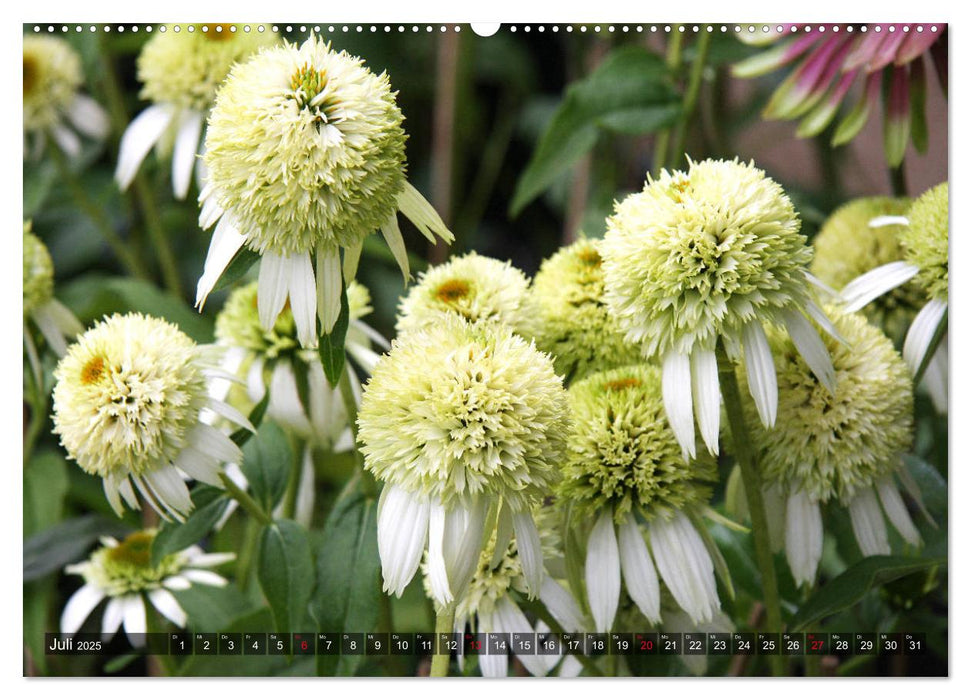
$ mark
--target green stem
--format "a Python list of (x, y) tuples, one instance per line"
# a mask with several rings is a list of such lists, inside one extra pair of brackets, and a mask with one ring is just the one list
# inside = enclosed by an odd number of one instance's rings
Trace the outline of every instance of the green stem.
[(688, 125), (697, 105), (705, 66), (711, 41), (711, 33), (706, 25), (702, 25), (696, 48), (696, 54), (692, 65), (688, 83), (682, 107), (682, 114), (675, 132), (673, 157), (672, 164), (679, 165), (684, 154)]
[(306, 442), (298, 438), (292, 441), (292, 445), (294, 457), (286, 488), (283, 504), (283, 517), (290, 519), (294, 517), (300, 482), (302, 477), (303, 459), (303, 454)]
[(62, 180), (66, 184), (75, 203), (93, 223), (120, 262), (129, 274), (144, 279), (149, 279), (149, 274), (140, 261), (131, 252), (109, 222), (102, 209), (95, 204), (90, 198), (61, 150), (56, 145), (49, 149)]
[(256, 552), (258, 537), (260, 532), (261, 526), (256, 520), (248, 519), (244, 527), (243, 541), (239, 551), (239, 555), (237, 559), (237, 572), (236, 577), (237, 585), (245, 592), (249, 587), (253, 563), (256, 558)]
[(360, 485), (362, 493), (367, 497), (372, 498), (376, 496), (378, 491), (377, 484), (373, 476), (368, 472), (364, 470), (363, 458), (358, 447), (357, 405), (351, 384), (350, 376), (346, 364), (338, 384), (354, 445), (354, 453), (357, 472), (360, 476)]
[(34, 447), (45, 424), (47, 411), (47, 397), (43, 390), (42, 385), (37, 382), (37, 378), (32, 374), (28, 373), (29, 380), (30, 408), (30, 420), (24, 437), (23, 458), (23, 465), (27, 464), (31, 458)]
[[(667, 166), (667, 152), (671, 134), (669, 128), (658, 132), (655, 141), (653, 165), (653, 173), (658, 174)], [(683, 33), (674, 30), (669, 41), (665, 59), (667, 70), (672, 73), (681, 66), (681, 52), (683, 37)]]
[(918, 386), (939, 346), (947, 332), (948, 326), (948, 309), (945, 309), (944, 313), (937, 327), (923, 358), (914, 375), (913, 385)]
[(273, 522), (271, 517), (267, 515), (256, 501), (236, 484), (224, 473), (219, 476), (226, 490), (238, 503), (245, 510), (259, 522), (264, 525), (269, 525)]
[(143, 174), (139, 173), (135, 177), (133, 183), (133, 190), (140, 209), (151, 241), (156, 251), (162, 275), (163, 282), (167, 290), (178, 297), (182, 297), (182, 287), (177, 263), (168, 237), (161, 224), (161, 215), (151, 188)]
[[(439, 642), (441, 633), (448, 634), (454, 631), (454, 625), (455, 607), (453, 603), (437, 613), (436, 618), (435, 635), (436, 652), (441, 648)], [(439, 653), (433, 654), (430, 675), (432, 677), (444, 677), (448, 676), (450, 656), (447, 650), (444, 654)]]
[(905, 172), (903, 162), (898, 167), (889, 169), (892, 192), (895, 197), (906, 197), (908, 191)]
[[(779, 592), (769, 534), (769, 526), (764, 503), (761, 476), (752, 444), (751, 437), (744, 418), (740, 391), (734, 366), (729, 359), (723, 343), (719, 342), (717, 350), (718, 374), (736, 458), (740, 470), (751, 520), (756, 559), (760, 572), (766, 610), (766, 630), (772, 633), (782, 633), (782, 622)], [(783, 656), (769, 656), (774, 676), (782, 675), (784, 671)]]

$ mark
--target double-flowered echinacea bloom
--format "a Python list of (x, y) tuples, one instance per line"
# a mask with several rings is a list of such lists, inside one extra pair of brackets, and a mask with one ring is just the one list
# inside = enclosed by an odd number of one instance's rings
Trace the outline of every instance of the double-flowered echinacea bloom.
[[(913, 438), (913, 386), (907, 367), (889, 339), (860, 314), (840, 312), (835, 306), (827, 308), (846, 344), (827, 340), (835, 368), (835, 391), (821, 388), (789, 340), (777, 333), (771, 338), (779, 377), (779, 420), (773, 429), (756, 428), (752, 437), (767, 488), (767, 507), (780, 526), (772, 529), (783, 534), (787, 559), (797, 585), (814, 583), (823, 547), (823, 505), (834, 500), (848, 509), (856, 539), (864, 556), (891, 553), (885, 516), (907, 543), (917, 546), (921, 539), (897, 487), (898, 477), (904, 486), (913, 487), (902, 467), (901, 455), (910, 448)], [(744, 408), (752, 415), (755, 409), (749, 402)]]
[(438, 323), (402, 335), (377, 365), (365, 389), (358, 421), (365, 467), (384, 483), (378, 507), (378, 545), (386, 590), (399, 596), (417, 571), (426, 543), (429, 586), (439, 608), (449, 606), (462, 596), (479, 562), (487, 520), (497, 523), (496, 530), (515, 533), (525, 589), (531, 597), (540, 594), (544, 573), (540, 539), (531, 512), (558, 479), (569, 424), (566, 394), (548, 356), (501, 324), (483, 322), (472, 324), (455, 314), (445, 314)]
[(62, 634), (74, 634), (102, 601), (107, 599), (101, 626), (102, 635), (113, 636), (122, 625), (128, 637), (147, 633), (146, 600), (162, 615), (178, 627), (186, 627), (187, 614), (172, 593), (188, 589), (194, 584), (223, 587), (228, 581), (210, 569), (235, 559), (234, 553), (204, 553), (197, 545), (165, 556), (155, 566), (151, 562), (151, 547), (157, 533), (153, 530), (133, 532), (121, 541), (108, 537), (102, 538), (102, 546), (86, 561), (66, 567), (66, 573), (82, 576), (85, 582), (70, 598), (62, 613), (60, 627)]
[(140, 96), (153, 103), (132, 121), (122, 137), (115, 179), (123, 190), (128, 188), (148, 153), (153, 147), (161, 154), (171, 154), (173, 191), (178, 199), (185, 199), (195, 170), (201, 182), (202, 166), (199, 154), (204, 123), (218, 88), (233, 65), (261, 48), (277, 42), (274, 32), (245, 31), (235, 25), (205, 24), (180, 26), (177, 32), (175, 25), (162, 27), (144, 46), (138, 58), (138, 76), (143, 85)]
[(300, 344), (315, 347), (318, 336), (316, 319), (319, 315), (321, 333), (331, 333), (341, 310), (342, 282), (353, 280), (364, 240), (380, 228), (407, 278), (408, 260), (397, 219), (399, 210), (431, 241), (453, 239), (436, 212), (405, 179), (405, 133), (402, 127), (403, 118), (386, 74), (375, 75), (358, 58), (336, 51), (314, 34), (299, 46), (290, 44), (264, 50), (234, 68), (218, 92), (209, 120), (206, 139), (207, 183), (202, 192), (200, 224), (205, 230), (216, 224), (203, 274), (197, 287), (197, 304), (202, 304), (233, 257), (244, 247), (261, 256), (258, 300), (261, 323), (269, 330), (289, 298)]
[(596, 373), (574, 384), (569, 391), (573, 425), (563, 477), (557, 492), (571, 509), (571, 522), (592, 523), (586, 545), (585, 579), (589, 606), (598, 632), (611, 631), (620, 601), (621, 575), (629, 596), (650, 623), (661, 621), (661, 593), (658, 574), (677, 603), (697, 623), (708, 622), (720, 608), (712, 554), (694, 522), (706, 508), (717, 473), (714, 458), (704, 453), (685, 463), (679, 443), (666, 420), (660, 396), (662, 380), (658, 368), (645, 364)]
[(91, 139), (100, 140), (107, 135), (109, 124), (107, 114), (97, 102), (80, 91), (83, 79), (80, 57), (67, 41), (53, 36), (24, 36), (23, 41), (23, 117), (24, 157), (37, 156), (43, 151), (47, 139), (53, 139), (56, 145), (69, 157), (77, 157), (81, 151), (81, 142), (76, 132)]
[(811, 277), (806, 268), (813, 257), (792, 204), (779, 185), (754, 166), (737, 161), (691, 161), (688, 172), (664, 172), (656, 179), (649, 177), (644, 189), (617, 204), (602, 245), (606, 304), (630, 342), (639, 345), (645, 357), (660, 359), (663, 371), (662, 393), (667, 416), (686, 457), (695, 456), (694, 412), (705, 446), (717, 455), (721, 398), (715, 348), (721, 342), (730, 357), (743, 355), (749, 368), (748, 383), (762, 423), (770, 427), (776, 420), (777, 398), (775, 370), (764, 327), (783, 324), (821, 383), (832, 389), (834, 372), (824, 345), (809, 317), (831, 332), (832, 327), (811, 296)]
[(223, 374), (218, 370), (219, 353), (211, 346), (199, 346), (170, 322), (134, 313), (107, 317), (80, 336), (57, 366), (53, 396), (54, 428), (69, 456), (86, 472), (101, 477), (108, 502), (120, 516), (123, 512), (122, 500), (135, 510), (139, 505), (135, 490), (162, 516), (182, 520), (193, 506), (182, 474), (221, 487), (220, 473), (225, 462), (238, 462), (242, 452), (225, 433), (199, 419), (204, 408), (252, 431), (252, 425), (239, 411), (209, 395), (210, 382)]

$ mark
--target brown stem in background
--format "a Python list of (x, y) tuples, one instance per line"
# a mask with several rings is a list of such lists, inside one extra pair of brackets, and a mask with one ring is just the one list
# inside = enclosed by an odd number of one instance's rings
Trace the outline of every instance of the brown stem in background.
[[(431, 148), (431, 202), (447, 226), (451, 226), (453, 211), (452, 193), (455, 141), (455, 124), (458, 82), (458, 58), (460, 34), (450, 31), (441, 34), (438, 42), (436, 78), (436, 89), (433, 112), (433, 128)], [(440, 241), (429, 247), (429, 261), (432, 265), (442, 263), (447, 256), (448, 246)]]

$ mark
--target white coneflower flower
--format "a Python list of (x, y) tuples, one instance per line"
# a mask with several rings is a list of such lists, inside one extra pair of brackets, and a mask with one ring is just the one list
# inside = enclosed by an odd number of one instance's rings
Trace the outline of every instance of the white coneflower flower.
[(417, 282), (400, 301), (396, 330), (399, 335), (414, 329), (439, 322), (443, 314), (455, 313), (470, 321), (493, 321), (503, 323), (526, 339), (532, 338), (536, 319), (536, 310), (529, 292), (529, 279), (510, 263), (491, 258), (472, 252), (431, 268), (420, 274)]
[[(27, 221), (24, 225), (23, 240), (23, 316), (25, 323), (29, 320), (36, 325), (52, 350), (59, 356), (63, 356), (67, 348), (67, 341), (83, 331), (83, 327), (71, 312), (53, 296), (53, 265), (49, 252), (43, 243), (31, 230), (31, 223)], [(33, 364), (37, 357), (29, 333), (25, 332), (24, 339)]]
[(594, 372), (641, 362), (641, 354), (639, 348), (627, 342), (616, 320), (609, 312), (604, 301), (604, 278), (598, 240), (581, 239), (562, 249), (543, 262), (533, 281), (533, 294), (539, 309), (536, 340), (537, 347), (552, 354), (557, 372), (573, 382)]
[[(779, 380), (779, 420), (773, 429), (755, 428), (752, 438), (767, 487), (767, 504), (778, 518), (790, 568), (797, 584), (813, 584), (823, 547), (822, 504), (836, 499), (849, 510), (856, 539), (864, 556), (891, 553), (884, 516), (907, 542), (916, 546), (921, 541), (895, 483), (895, 473), (903, 480), (901, 456), (911, 445), (913, 437), (913, 407), (912, 382), (907, 367), (890, 340), (859, 313), (844, 313), (834, 306), (826, 308), (847, 345), (828, 340), (835, 370), (835, 392), (821, 388), (789, 340), (775, 333), (772, 340)], [(755, 408), (747, 402), (744, 409), (754, 418)]]
[(251, 32), (235, 31), (235, 25), (216, 24), (212, 25), (194, 25), (194, 31), (175, 32), (171, 26), (155, 34), (143, 47), (137, 61), (138, 76), (143, 85), (140, 97), (153, 103), (130, 122), (121, 140), (115, 178), (122, 190), (128, 188), (149, 151), (154, 147), (162, 154), (172, 153), (172, 179), (175, 196), (183, 200), (188, 192), (194, 167), (200, 182), (202, 165), (199, 156), (203, 126), (217, 89), (235, 63), (246, 58), (260, 48), (277, 42), (274, 32)]
[(656, 366), (638, 365), (593, 374), (571, 386), (569, 393), (574, 424), (559, 494), (570, 503), (580, 522), (593, 523), (588, 536), (585, 577), (589, 606), (598, 631), (610, 632), (618, 608), (622, 576), (628, 595), (650, 623), (660, 622), (661, 599), (658, 573), (679, 606), (696, 621), (709, 621), (720, 606), (711, 554), (691, 519), (706, 505), (712, 491), (708, 483), (718, 478), (714, 459), (703, 453), (685, 464), (681, 447), (664, 415), (661, 372)]
[[(948, 183), (945, 182), (927, 191), (913, 203), (906, 216), (886, 216), (873, 219), (869, 226), (899, 225), (903, 227), (900, 234), (905, 252), (905, 260), (885, 264), (862, 275), (846, 285), (840, 293), (849, 312), (862, 309), (873, 300), (913, 279), (929, 299), (911, 323), (904, 341), (903, 357), (914, 374), (923, 363), (935, 335), (948, 310)], [(927, 386), (937, 409), (943, 412), (947, 407), (948, 364), (946, 334), (928, 364), (925, 375)]]
[(630, 342), (638, 344), (646, 357), (659, 359), (663, 369), (663, 396), (667, 416), (687, 458), (695, 454), (693, 411), (705, 444), (710, 452), (717, 455), (721, 398), (716, 361), (716, 345), (721, 340), (731, 355), (743, 354), (750, 367), (749, 387), (764, 425), (774, 424), (777, 405), (776, 379), (764, 328), (768, 324), (783, 324), (819, 379), (832, 387), (832, 365), (807, 314), (825, 327), (829, 324), (811, 297), (807, 266), (813, 257), (792, 204), (780, 186), (752, 164), (707, 160), (699, 163), (691, 162), (688, 172), (663, 172), (657, 179), (649, 177), (644, 190), (617, 204), (601, 248), (608, 306)]
[(445, 314), (438, 324), (415, 330), (394, 341), (390, 353), (380, 359), (365, 389), (358, 420), (365, 467), (385, 483), (378, 506), (378, 544), (386, 590), (399, 596), (416, 572), (427, 541), (429, 578), (436, 603), (443, 608), (462, 596), (479, 560), (488, 510), (501, 504), (498, 527), (515, 531), (526, 590), (531, 597), (539, 594), (543, 579), (543, 560), (539, 537), (530, 509), (544, 497), (558, 477), (557, 466), (564, 450), (568, 423), (566, 395), (548, 357), (502, 324), (469, 323), (455, 314)]
[(96, 324), (77, 339), (56, 368), (53, 396), (54, 428), (69, 456), (85, 471), (101, 477), (109, 503), (120, 516), (123, 512), (122, 498), (132, 508), (139, 508), (133, 485), (160, 515), (181, 520), (193, 506), (181, 473), (219, 487), (223, 462), (238, 462), (242, 452), (226, 434), (199, 419), (201, 410), (209, 409), (231, 421), (253, 430), (248, 420), (234, 408), (206, 393), (208, 380), (223, 373), (217, 369), (218, 354), (213, 347), (198, 346), (172, 323), (139, 314), (113, 315)]
[(57, 36), (23, 36), (23, 107), (24, 159), (29, 155), (40, 156), (47, 138), (52, 138), (60, 149), (70, 157), (77, 157), (81, 151), (81, 143), (75, 131), (92, 139), (101, 140), (108, 134), (109, 121), (106, 113), (96, 101), (79, 91), (83, 81), (80, 57), (68, 42)]
[[(523, 633), (542, 630), (530, 623), (514, 599), (513, 593), (527, 595), (523, 566), (518, 550), (516, 536), (507, 525), (493, 532), (482, 551), (466, 593), (457, 601), (453, 628), (456, 633), (464, 633), (467, 623), (473, 633)], [(585, 628), (582, 612), (570, 593), (545, 571), (538, 597), (565, 632), (580, 632)], [(555, 558), (561, 550), (555, 512), (551, 506), (539, 506), (532, 510), (545, 562)], [(517, 656), (526, 669), (534, 676), (545, 676), (561, 658), (556, 655), (539, 655), (532, 653)], [(508, 672), (508, 653), (479, 655), (479, 664), (483, 677), (505, 677)], [(425, 589), (431, 598), (434, 594), (426, 560), (422, 567)]]
[(407, 256), (396, 216), (400, 209), (429, 240), (453, 238), (426, 200), (405, 179), (405, 133), (401, 125), (403, 118), (386, 74), (375, 75), (357, 58), (333, 50), (315, 34), (302, 44), (269, 49), (236, 66), (218, 92), (208, 123), (205, 157), (209, 180), (201, 195), (200, 225), (206, 230), (218, 221), (197, 291), (197, 305), (201, 306), (231, 259), (243, 247), (260, 254), (259, 313), (264, 327), (270, 329), (289, 298), (301, 346), (312, 347), (317, 341), (316, 315), (323, 333), (330, 333), (340, 313), (342, 279), (353, 280), (364, 239), (380, 228), (407, 278)]
[(147, 633), (146, 600), (160, 613), (178, 627), (186, 627), (187, 615), (171, 592), (185, 590), (196, 584), (222, 587), (228, 583), (224, 578), (210, 569), (235, 559), (234, 553), (204, 553), (197, 545), (165, 556), (157, 566), (151, 566), (151, 545), (157, 533), (153, 529), (132, 533), (120, 542), (110, 537), (102, 538), (103, 547), (95, 551), (87, 561), (67, 566), (65, 572), (82, 576), (85, 582), (69, 599), (61, 615), (60, 628), (62, 633), (70, 635), (76, 633), (102, 600), (108, 599), (102, 619), (101, 632), (110, 638), (122, 626), (129, 637)]

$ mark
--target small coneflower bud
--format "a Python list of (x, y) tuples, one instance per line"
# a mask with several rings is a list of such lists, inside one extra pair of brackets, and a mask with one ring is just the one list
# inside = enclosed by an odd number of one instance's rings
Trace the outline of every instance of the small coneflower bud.
[[(711, 556), (690, 518), (707, 504), (717, 472), (714, 459), (705, 453), (685, 463), (681, 447), (666, 419), (661, 394), (662, 377), (658, 367), (638, 365), (593, 374), (571, 386), (569, 393), (574, 424), (559, 494), (571, 503), (581, 521), (594, 523), (588, 537), (585, 575), (590, 608), (598, 631), (610, 631), (618, 606), (622, 572), (628, 594), (649, 621), (659, 622), (661, 604), (658, 572), (679, 605), (696, 621), (710, 620), (719, 605)], [(649, 537), (653, 558), (644, 538)]]
[(427, 541), (429, 573), (436, 602), (443, 607), (462, 595), (479, 559), (487, 511), (492, 505), (503, 504), (499, 525), (515, 532), (523, 564), (526, 590), (535, 597), (543, 583), (542, 555), (530, 508), (544, 498), (559, 477), (558, 466), (564, 451), (569, 422), (566, 394), (548, 356), (501, 324), (469, 323), (456, 314), (445, 314), (439, 323), (412, 331), (394, 342), (390, 353), (380, 359), (365, 389), (358, 420), (365, 467), (385, 483), (378, 509), (378, 540), (386, 590), (399, 596), (414, 575)]
[(777, 403), (774, 372), (763, 325), (784, 324), (822, 382), (831, 384), (832, 367), (816, 331), (805, 314), (823, 323), (825, 318), (810, 296), (807, 266), (812, 257), (793, 205), (779, 185), (750, 163), (708, 160), (690, 164), (688, 172), (663, 172), (656, 180), (649, 176), (645, 189), (617, 204), (602, 245), (606, 303), (630, 342), (638, 344), (647, 357), (661, 360), (664, 378), (663, 395), (667, 415), (687, 458), (695, 454), (693, 411), (706, 447), (717, 455), (721, 398), (715, 354), (717, 344), (722, 341), (730, 354), (740, 350), (755, 371), (749, 373), (749, 389), (758, 406), (761, 423), (773, 425)]
[(76, 340), (54, 372), (56, 383), (53, 394), (54, 430), (68, 454), (84, 471), (102, 478), (107, 498), (119, 516), (123, 511), (121, 497), (132, 508), (139, 507), (132, 486), (136, 487), (148, 503), (164, 517), (182, 518), (193, 506), (180, 472), (214, 485), (222, 485), (219, 476), (223, 462), (238, 462), (242, 453), (229, 437), (210, 425), (200, 422), (200, 412), (206, 407), (239, 424), (252, 428), (246, 419), (233, 408), (208, 396), (208, 382), (215, 372), (215, 358), (169, 322), (139, 314), (113, 315), (96, 324)]
[(479, 255), (473, 252), (433, 267), (419, 275), (418, 281), (401, 300), (396, 328), (398, 334), (438, 322), (445, 313), (455, 313), (472, 322), (483, 321), (503, 323), (525, 338), (531, 338), (536, 316), (529, 290), (529, 279), (510, 263)]
[[(31, 223), (25, 221), (23, 235), (23, 318), (25, 323), (29, 320), (35, 324), (53, 351), (61, 357), (66, 351), (67, 340), (81, 332), (83, 328), (71, 312), (54, 298), (53, 269), (52, 259), (45, 245), (32, 231)], [(36, 352), (31, 339), (25, 333), (25, 339), (32, 364), (36, 363)]]
[(533, 292), (539, 311), (536, 340), (537, 346), (552, 355), (557, 372), (572, 381), (578, 380), (593, 372), (641, 362), (641, 353), (637, 346), (626, 341), (617, 321), (610, 315), (604, 301), (604, 278), (598, 240), (581, 239), (556, 253), (542, 264), (533, 281)]
[(948, 182), (944, 182), (927, 191), (914, 202), (907, 214), (909, 224), (901, 234), (907, 261), (920, 269), (915, 281), (925, 290), (931, 299), (946, 301), (948, 296), (948, 244), (949, 212)]
[[(840, 312), (835, 306), (826, 308), (847, 345), (827, 340), (835, 371), (835, 392), (821, 387), (797, 353), (791, 341), (780, 334), (773, 334), (772, 342), (779, 381), (779, 419), (772, 430), (757, 426), (752, 435), (767, 488), (779, 490), (785, 503), (785, 549), (796, 583), (813, 583), (822, 550), (824, 534), (820, 506), (834, 499), (849, 509), (856, 537), (864, 556), (890, 553), (883, 513), (907, 542), (917, 545), (920, 539), (894, 483), (894, 476), (901, 466), (900, 455), (910, 447), (913, 439), (913, 385), (906, 365), (890, 340), (861, 314)], [(745, 407), (750, 419), (755, 417), (755, 407), (748, 401)]]

